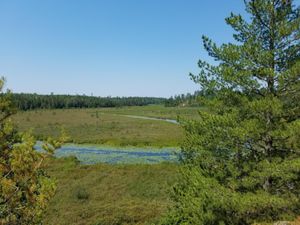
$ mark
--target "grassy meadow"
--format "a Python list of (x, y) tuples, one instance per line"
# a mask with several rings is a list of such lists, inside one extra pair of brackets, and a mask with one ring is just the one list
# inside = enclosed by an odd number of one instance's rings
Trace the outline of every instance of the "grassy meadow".
[(78, 164), (74, 158), (62, 158), (48, 161), (46, 165), (46, 169), (51, 176), (57, 180), (57, 191), (45, 215), (44, 224), (69, 225), (83, 225), (87, 224), (94, 225), (143, 224), (156, 224), (171, 204), (168, 194), (176, 179), (176, 172), (178, 168), (176, 164), (163, 163), (154, 165), (113, 165), (107, 164), (85, 165)]
[(158, 118), (177, 119), (178, 115), (182, 118), (192, 118), (196, 116), (199, 108), (166, 107), (157, 105), (149, 106), (113, 108), (79, 109), (34, 110), (32, 111), (22, 111), (15, 115), (14, 120), (21, 131), (32, 129), (33, 134), (40, 140), (49, 136), (57, 136), (62, 126), (65, 128), (70, 138), (70, 142), (81, 144), (97, 144), (119, 146), (144, 146), (167, 147), (175, 147), (179, 145), (183, 138), (183, 131), (180, 125), (171, 123), (164, 121), (158, 121), (127, 117), (128, 115), (139, 116), (144, 116)]
[[(141, 224), (156, 224), (171, 205), (169, 194), (177, 176), (178, 163), (162, 162), (155, 164), (146, 164), (136, 159), (123, 164), (109, 163), (98, 163), (91, 165), (85, 165), (81, 163), (74, 157), (64, 157), (48, 160), (45, 167), (49, 175), (56, 180), (57, 190), (44, 217), (44, 225), (81, 225), (85, 224), (96, 225)], [(162, 151), (164, 147), (178, 147), (184, 136), (182, 126), (170, 122), (127, 117), (129, 115), (168, 119), (176, 120), (178, 116), (185, 118), (194, 118), (197, 114), (198, 108), (174, 108), (154, 105), (153, 106), (110, 108), (84, 109), (65, 109), (21, 111), (14, 116), (15, 123), (22, 132), (32, 129), (33, 134), (40, 140), (49, 136), (57, 136), (62, 125), (65, 128), (72, 142), (78, 146), (112, 146), (113, 150), (117, 146), (124, 151), (137, 151), (135, 147), (140, 147), (146, 151), (151, 151), (159, 148), (156, 152)], [(97, 161), (91, 153), (85, 153), (80, 156), (89, 159), (80, 161)], [(102, 160), (112, 155), (100, 156)]]

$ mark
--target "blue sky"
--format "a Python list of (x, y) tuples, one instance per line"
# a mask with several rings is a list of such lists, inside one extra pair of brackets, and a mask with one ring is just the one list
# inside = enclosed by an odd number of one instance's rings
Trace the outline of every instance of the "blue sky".
[(197, 64), (198, 59), (209, 59), (202, 46), (201, 37), (204, 33), (219, 43), (231, 41), (232, 30), (225, 24), (224, 19), (230, 12), (243, 13), (244, 7), (242, 0), (120, 0), (28, 0), (24, 1), (8, 0), (0, 0), (0, 75), (7, 77), (7, 87), (16, 92), (23, 92), (47, 94), (53, 92), (57, 94), (82, 94), (98, 96), (160, 96), (167, 97), (176, 94), (191, 92), (199, 88), (188, 77), (189, 72), (198, 73)]

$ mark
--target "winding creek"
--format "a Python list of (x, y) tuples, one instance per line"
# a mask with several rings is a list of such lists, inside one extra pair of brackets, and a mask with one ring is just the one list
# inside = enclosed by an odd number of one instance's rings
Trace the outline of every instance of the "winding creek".
[(180, 123), (176, 120), (170, 119), (157, 118), (153, 117), (142, 116), (132, 115), (128, 115), (120, 114), (118, 115), (127, 117), (131, 118), (140, 119), (150, 120), (159, 121), (163, 121), (175, 124), (179, 124)]

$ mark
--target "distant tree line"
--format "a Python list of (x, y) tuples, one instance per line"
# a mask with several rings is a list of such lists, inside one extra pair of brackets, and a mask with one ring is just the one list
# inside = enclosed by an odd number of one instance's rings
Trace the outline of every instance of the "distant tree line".
[(173, 96), (165, 100), (165, 106), (167, 107), (186, 106), (200, 106), (201, 104), (201, 98), (209, 98), (214, 97), (212, 96), (216, 94), (212, 94), (202, 91), (204, 90), (199, 90), (201, 91), (195, 91), (193, 94), (191, 93), (176, 95)]
[(109, 107), (134, 106), (142, 106), (152, 104), (164, 104), (166, 99), (165, 98), (147, 97), (99, 97), (80, 95), (53, 95), (55, 94), (48, 95), (30, 94), (21, 93), (17, 94), (13, 94), (12, 98), (14, 103), (16, 107), (22, 110), (43, 109), (51, 109), (74, 108), (86, 108)]

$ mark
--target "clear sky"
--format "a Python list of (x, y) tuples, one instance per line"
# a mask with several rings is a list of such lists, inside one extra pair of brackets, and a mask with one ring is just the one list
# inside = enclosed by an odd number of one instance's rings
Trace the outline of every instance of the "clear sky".
[(189, 72), (197, 73), (197, 59), (208, 59), (201, 42), (202, 33), (219, 43), (231, 41), (232, 30), (225, 24), (224, 19), (231, 12), (244, 14), (243, 0), (90, 0), (0, 0), (0, 75), (7, 77), (7, 87), (16, 92), (24, 92), (46, 94), (53, 92), (57, 94), (82, 94), (98, 96), (159, 96), (168, 97), (172, 95), (196, 91), (198, 87), (188, 77)]

